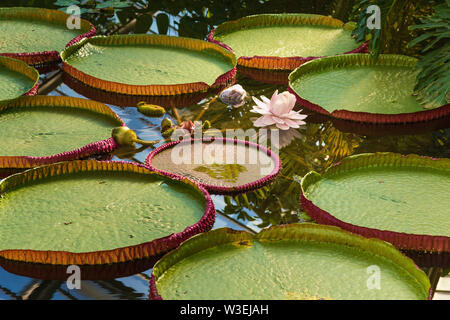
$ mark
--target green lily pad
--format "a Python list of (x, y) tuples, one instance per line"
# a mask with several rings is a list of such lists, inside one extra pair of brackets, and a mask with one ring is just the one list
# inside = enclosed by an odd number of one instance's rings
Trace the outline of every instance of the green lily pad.
[(354, 52), (365, 52), (367, 48), (365, 44), (361, 45), (351, 37), (352, 29), (339, 20), (331, 17), (313, 14), (262, 14), (244, 17), (237, 20), (225, 22), (209, 33), (208, 40), (233, 50), (238, 58), (238, 63), (240, 67), (268, 70), (293, 70), (305, 62), (319, 57)]
[[(424, 109), (412, 94), (415, 85), (416, 73), (413, 67), (415, 59), (410, 58), (411, 66), (379, 65), (331, 65), (324, 67), (328, 60), (316, 62), (316, 72), (311, 72), (295, 79), (292, 83), (292, 87), (304, 98), (321, 106), (330, 113), (336, 110), (346, 110), (350, 111), (395, 114), (413, 112)], [(344, 61), (352, 58), (342, 57)]]
[(438, 107), (426, 109), (419, 102), (414, 94), (417, 71), (415, 67), (417, 59), (400, 55), (380, 55), (375, 63), (369, 54), (348, 54), (311, 61), (301, 66), (291, 73), (289, 84), (291, 89), (297, 96), (298, 102), (307, 108), (338, 118), (366, 122), (416, 122), (444, 116), (450, 112), (449, 106)]
[(70, 15), (60, 11), (41, 8), (21, 7), (12, 7), (8, 8), (0, 8), (0, 28), (2, 31), (0, 34), (0, 54), (22, 60), (31, 65), (37, 65), (54, 62), (59, 60), (59, 52), (63, 50), (69, 43), (76, 42), (85, 37), (95, 35), (96, 30), (89, 22), (83, 19), (79, 19), (79, 27)]
[(388, 153), (354, 155), (347, 158), (337, 165), (329, 168), (321, 175), (315, 172), (308, 173), (302, 180), (302, 204), (310, 216), (320, 223), (332, 224), (371, 237), (375, 236), (390, 242), (403, 249), (434, 251), (450, 251), (450, 225), (449, 212), (450, 195), (448, 191), (450, 187), (450, 159), (434, 159), (412, 155), (406, 156)]
[(9, 101), (13, 100), (31, 91), (36, 85), (39, 78), (39, 75), (37, 71), (23, 62), (5, 57), (0, 57), (0, 105), (3, 105)]
[(81, 30), (71, 30), (63, 25), (56, 24), (49, 22), (36, 20), (10, 19), (2, 18), (2, 12), (4, 8), (0, 9), (0, 27), (2, 31), (0, 34), (0, 42), (2, 52), (28, 52), (51, 51), (60, 51), (74, 38), (83, 33)]
[(100, 103), (83, 99), (52, 96), (38, 96), (34, 97), (23, 97), (0, 108), (0, 124), (2, 128), (2, 138), (0, 142), (0, 160), (4, 157), (47, 157), (78, 149), (90, 144), (110, 138), (112, 129), (123, 124), (120, 118), (106, 106)]
[[(234, 231), (230, 229), (220, 229), (196, 236), (185, 242), (177, 249), (164, 257), (154, 265), (150, 291), (151, 298), (174, 299), (259, 299), (295, 300), (350, 299), (426, 299), (429, 293), (430, 283), (425, 274), (415, 266), (413, 262), (387, 243), (374, 239), (367, 239), (344, 231), (338, 228), (304, 223), (272, 227), (254, 236), (246, 232)], [(377, 271), (380, 275), (379, 282), (375, 279)]]
[[(267, 56), (286, 57), (299, 56), (303, 57), (316, 56), (326, 56), (333, 55), (350, 51), (360, 46), (351, 36), (352, 30), (347, 30), (339, 26), (340, 27), (323, 24), (312, 24), (307, 21), (303, 24), (289, 24), (275, 23), (264, 25), (263, 19), (270, 20), (278, 15), (260, 15), (258, 16), (252, 16), (252, 20), (259, 18), (262, 20), (260, 26), (249, 19), (251, 18), (241, 19), (241, 23), (235, 23), (235, 27), (230, 30), (225, 30), (227, 25), (223, 26), (219, 26), (214, 35), (215, 39), (230, 46), (235, 52), (237, 57), (248, 56)], [(284, 15), (287, 16), (303, 16), (300, 14), (295, 15)], [(237, 25), (246, 27), (237, 29)], [(317, 18), (322, 17), (317, 14)]]
[(234, 55), (219, 46), (198, 40), (165, 36), (139, 35), (123, 35), (107, 37), (95, 37), (88, 39), (66, 49), (62, 54), (64, 70), (73, 77), (95, 88), (129, 94), (169, 95), (203, 90), (216, 84), (220, 77), (235, 68)]
[[(136, 259), (158, 254), (169, 249), (185, 238), (185, 234), (179, 235), (189, 226), (197, 232), (204, 229), (209, 223), (198, 224), (205, 212), (209, 214), (211, 210), (210, 200), (204, 201), (207, 194), (192, 183), (173, 180), (152, 172), (142, 167), (127, 163), (102, 162), (92, 161), (82, 161), (64, 162), (29, 170), (5, 179), (0, 185), (0, 256), (14, 260), (60, 264), (61, 259), (68, 263), (77, 261), (83, 264), (94, 264), (116, 262)], [(40, 261), (39, 256), (27, 255), (29, 251), (42, 252), (43, 256), (50, 261)], [(178, 237), (168, 237), (178, 233)]]

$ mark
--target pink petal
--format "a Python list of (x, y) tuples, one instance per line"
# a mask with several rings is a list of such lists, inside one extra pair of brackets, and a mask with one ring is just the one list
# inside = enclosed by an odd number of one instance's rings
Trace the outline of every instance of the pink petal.
[(291, 111), (294, 107), (296, 103), (296, 99), (295, 95), (291, 94), (290, 92), (286, 91), (288, 93), (289, 97), (289, 103), (290, 109)]
[(283, 105), (282, 110), (283, 114), (287, 114), (292, 110), (295, 105), (296, 100), (295, 96), (290, 93), (287, 91), (284, 92), (279, 95), (282, 95), (283, 99)]
[(260, 108), (257, 106), (253, 106), (253, 109), (249, 111), (255, 113), (258, 113), (264, 115), (270, 115), (272, 114), (268, 111), (264, 109)]
[(275, 116), (272, 116), (273, 121), (276, 123), (282, 124), (285, 123), (283, 119)]
[(276, 90), (272, 96), (271, 99), (271, 104), (274, 103), (278, 95), (278, 90)]
[(264, 96), (261, 96), (262, 101), (267, 104), (270, 104), (271, 100)]
[(276, 125), (279, 129), (283, 130), (287, 130), (291, 127), (287, 126), (289, 125), (277, 123)]
[(299, 124), (300, 125), (297, 121), (286, 118), (284, 119), (285, 125), (286, 123), (289, 127), (294, 128), (299, 128)]
[[(277, 115), (281, 116), (289, 113), (292, 109), (295, 104), (295, 96), (293, 101), (291, 96), (293, 95), (286, 91), (280, 94), (279, 94), (276, 100), (272, 105), (272, 112)], [(293, 102), (294, 104), (291, 103)]]
[(281, 95), (277, 95), (279, 96), (271, 103), (270, 110), (272, 113), (278, 116), (282, 116), (284, 113), (284, 106), (285, 102), (283, 97)]
[(260, 108), (267, 109), (267, 105), (266, 104), (255, 97), (253, 96), (252, 98), (253, 100)]
[(301, 114), (300, 115), (300, 111), (298, 112), (292, 111), (286, 116), (291, 119), (301, 120), (307, 118), (307, 115)]
[(256, 120), (253, 124), (258, 127), (262, 127), (274, 124), (275, 123), (273, 119), (272, 120), (272, 116), (268, 115), (264, 115)]

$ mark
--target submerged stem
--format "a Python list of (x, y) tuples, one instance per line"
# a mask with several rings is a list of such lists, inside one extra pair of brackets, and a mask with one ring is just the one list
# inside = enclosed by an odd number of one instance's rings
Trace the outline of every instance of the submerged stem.
[(176, 119), (178, 124), (181, 124), (182, 122), (182, 121), (179, 115), (178, 111), (176, 107), (174, 107), (173, 106), (172, 111)]

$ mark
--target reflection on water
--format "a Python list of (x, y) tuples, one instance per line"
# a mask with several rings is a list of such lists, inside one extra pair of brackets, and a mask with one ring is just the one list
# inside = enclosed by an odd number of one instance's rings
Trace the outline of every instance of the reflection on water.
[[(299, 185), (295, 177), (301, 177), (311, 170), (321, 171), (333, 163), (349, 155), (367, 152), (389, 151), (405, 154), (412, 153), (436, 157), (450, 157), (450, 129), (438, 129), (449, 126), (448, 120), (435, 123), (421, 124), (411, 130), (405, 127), (395, 128), (384, 126), (370, 127), (330, 120), (314, 115), (306, 118), (307, 124), (288, 136), (280, 152), (283, 167), (281, 175), (271, 185), (240, 196), (213, 196), (218, 215), (214, 228), (227, 227), (257, 231), (268, 226), (308, 220), (300, 205)], [(0, 299), (147, 299), (151, 266), (135, 264), (129, 274), (109, 274), (114, 280), (82, 280), (82, 290), (69, 290), (60, 274), (59, 279), (37, 279), (42, 268), (32, 268), (26, 273), (5, 265), (0, 270)], [(247, 5), (243, 6), (243, 1), (205, 1), (204, 6), (185, 8), (186, 1), (150, 1), (148, 10), (154, 13), (163, 11), (170, 16), (168, 30), (171, 35), (181, 34), (203, 39), (209, 30), (224, 21), (256, 13), (271, 12), (297, 12), (330, 14), (329, 1), (287, 1), (272, 0), (266, 1), (246, 0)], [(250, 100), (240, 108), (227, 107), (218, 100), (212, 101), (214, 94), (195, 97), (198, 103), (183, 101), (184, 108), (177, 110), (182, 121), (191, 120), (209, 120), (215, 129), (253, 129), (252, 119), (256, 115), (250, 112), (254, 103)], [(160, 132), (161, 118), (148, 118), (141, 114), (133, 107), (121, 107), (129, 104), (124, 97), (109, 97), (105, 101), (142, 140), (163, 140)], [(262, 73), (252, 74), (244, 70), (238, 76), (236, 82), (242, 85), (250, 96), (271, 96), (275, 90), (286, 91), (285, 74), (273, 74), (269, 76)], [(110, 33), (118, 30), (118, 23), (124, 26), (145, 10), (136, 5), (112, 15), (106, 11), (88, 17), (103, 33)], [(117, 150), (113, 159), (143, 163), (151, 148)], [(48, 94), (92, 98), (89, 93), (79, 93), (65, 84), (60, 84)], [(216, 176), (223, 176), (226, 170), (208, 167), (199, 169)], [(34, 1), (1, 1), (4, 6), (28, 5)], [(165, 116), (177, 124), (176, 115), (169, 111)], [(158, 33), (158, 25), (154, 22), (150, 28), (150, 33)], [(53, 1), (44, 0), (42, 6), (53, 7)], [(105, 274), (97, 275), (97, 279), (105, 279)], [(266, 80), (267, 84), (248, 78)], [(11, 173), (1, 170), (0, 176)], [(23, 275), (16, 275), (7, 270)]]
[(225, 182), (237, 183), (240, 173), (247, 171), (246, 167), (239, 164), (218, 164), (214, 163), (210, 165), (204, 165), (194, 168), (194, 171), (205, 173), (209, 175), (212, 178), (227, 181)]

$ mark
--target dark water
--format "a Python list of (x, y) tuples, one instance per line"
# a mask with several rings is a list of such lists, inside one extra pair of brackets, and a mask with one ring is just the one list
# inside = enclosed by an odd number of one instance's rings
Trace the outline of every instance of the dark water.
[[(236, 197), (213, 196), (218, 215), (214, 228), (227, 227), (255, 232), (268, 226), (308, 220), (299, 203), (299, 184), (294, 180), (294, 176), (302, 176), (311, 170), (322, 170), (329, 165), (349, 155), (368, 152), (387, 151), (405, 154), (412, 153), (436, 157), (450, 157), (450, 130), (437, 130), (422, 126), (411, 132), (394, 132), (386, 127), (376, 127), (363, 134), (351, 133), (359, 129), (345, 127), (338, 123), (316, 119), (312, 116), (305, 127), (299, 130), (280, 152), (283, 165), (283, 172), (272, 185), (259, 191)], [(331, 9), (327, 1), (250, 1), (241, 1), (152, 1), (148, 8), (152, 13), (163, 12), (168, 14), (170, 23), (167, 34), (204, 38), (210, 29), (224, 21), (252, 14), (270, 12), (300, 12), (329, 14)], [(138, 264), (125, 266), (120, 270), (133, 274), (111, 280), (83, 280), (81, 290), (69, 290), (63, 280), (43, 280), (17, 275), (0, 268), (0, 299), (148, 299), (150, 269), (145, 261)], [(230, 108), (217, 100), (211, 103), (199, 120), (211, 120), (213, 127), (218, 129), (251, 128), (253, 114), (249, 112), (253, 104), (250, 100), (241, 108)], [(161, 119), (145, 117), (133, 107), (122, 107), (108, 104), (141, 139), (150, 140), (162, 139), (160, 128)], [(86, 16), (104, 33), (114, 32), (121, 21), (125, 24), (138, 12), (144, 10), (137, 5), (146, 1), (134, 1), (135, 7), (126, 8), (114, 15), (110, 11), (104, 10)], [(275, 90), (285, 91), (287, 86), (265, 84), (238, 74), (237, 82), (252, 96), (264, 95), (270, 97)], [(178, 110), (182, 121), (198, 119), (203, 108), (214, 96), (209, 96), (198, 103)], [(0, 6), (34, 6), (54, 8), (53, 1), (25, 1), (0, 1)], [(45, 94), (78, 97), (84, 97), (63, 83), (57, 83)], [(143, 163), (151, 149), (146, 149), (131, 156), (113, 157), (118, 159)], [(99, 278), (107, 277), (109, 270), (93, 270), (91, 274), (97, 274)], [(158, 26), (155, 19), (148, 33), (158, 33)], [(36, 275), (46, 270), (36, 266), (31, 268)], [(51, 73), (41, 77), (42, 84), (52, 77)], [(166, 116), (176, 123), (176, 117), (169, 111)], [(15, 270), (30, 270), (23, 266), (14, 266)]]

